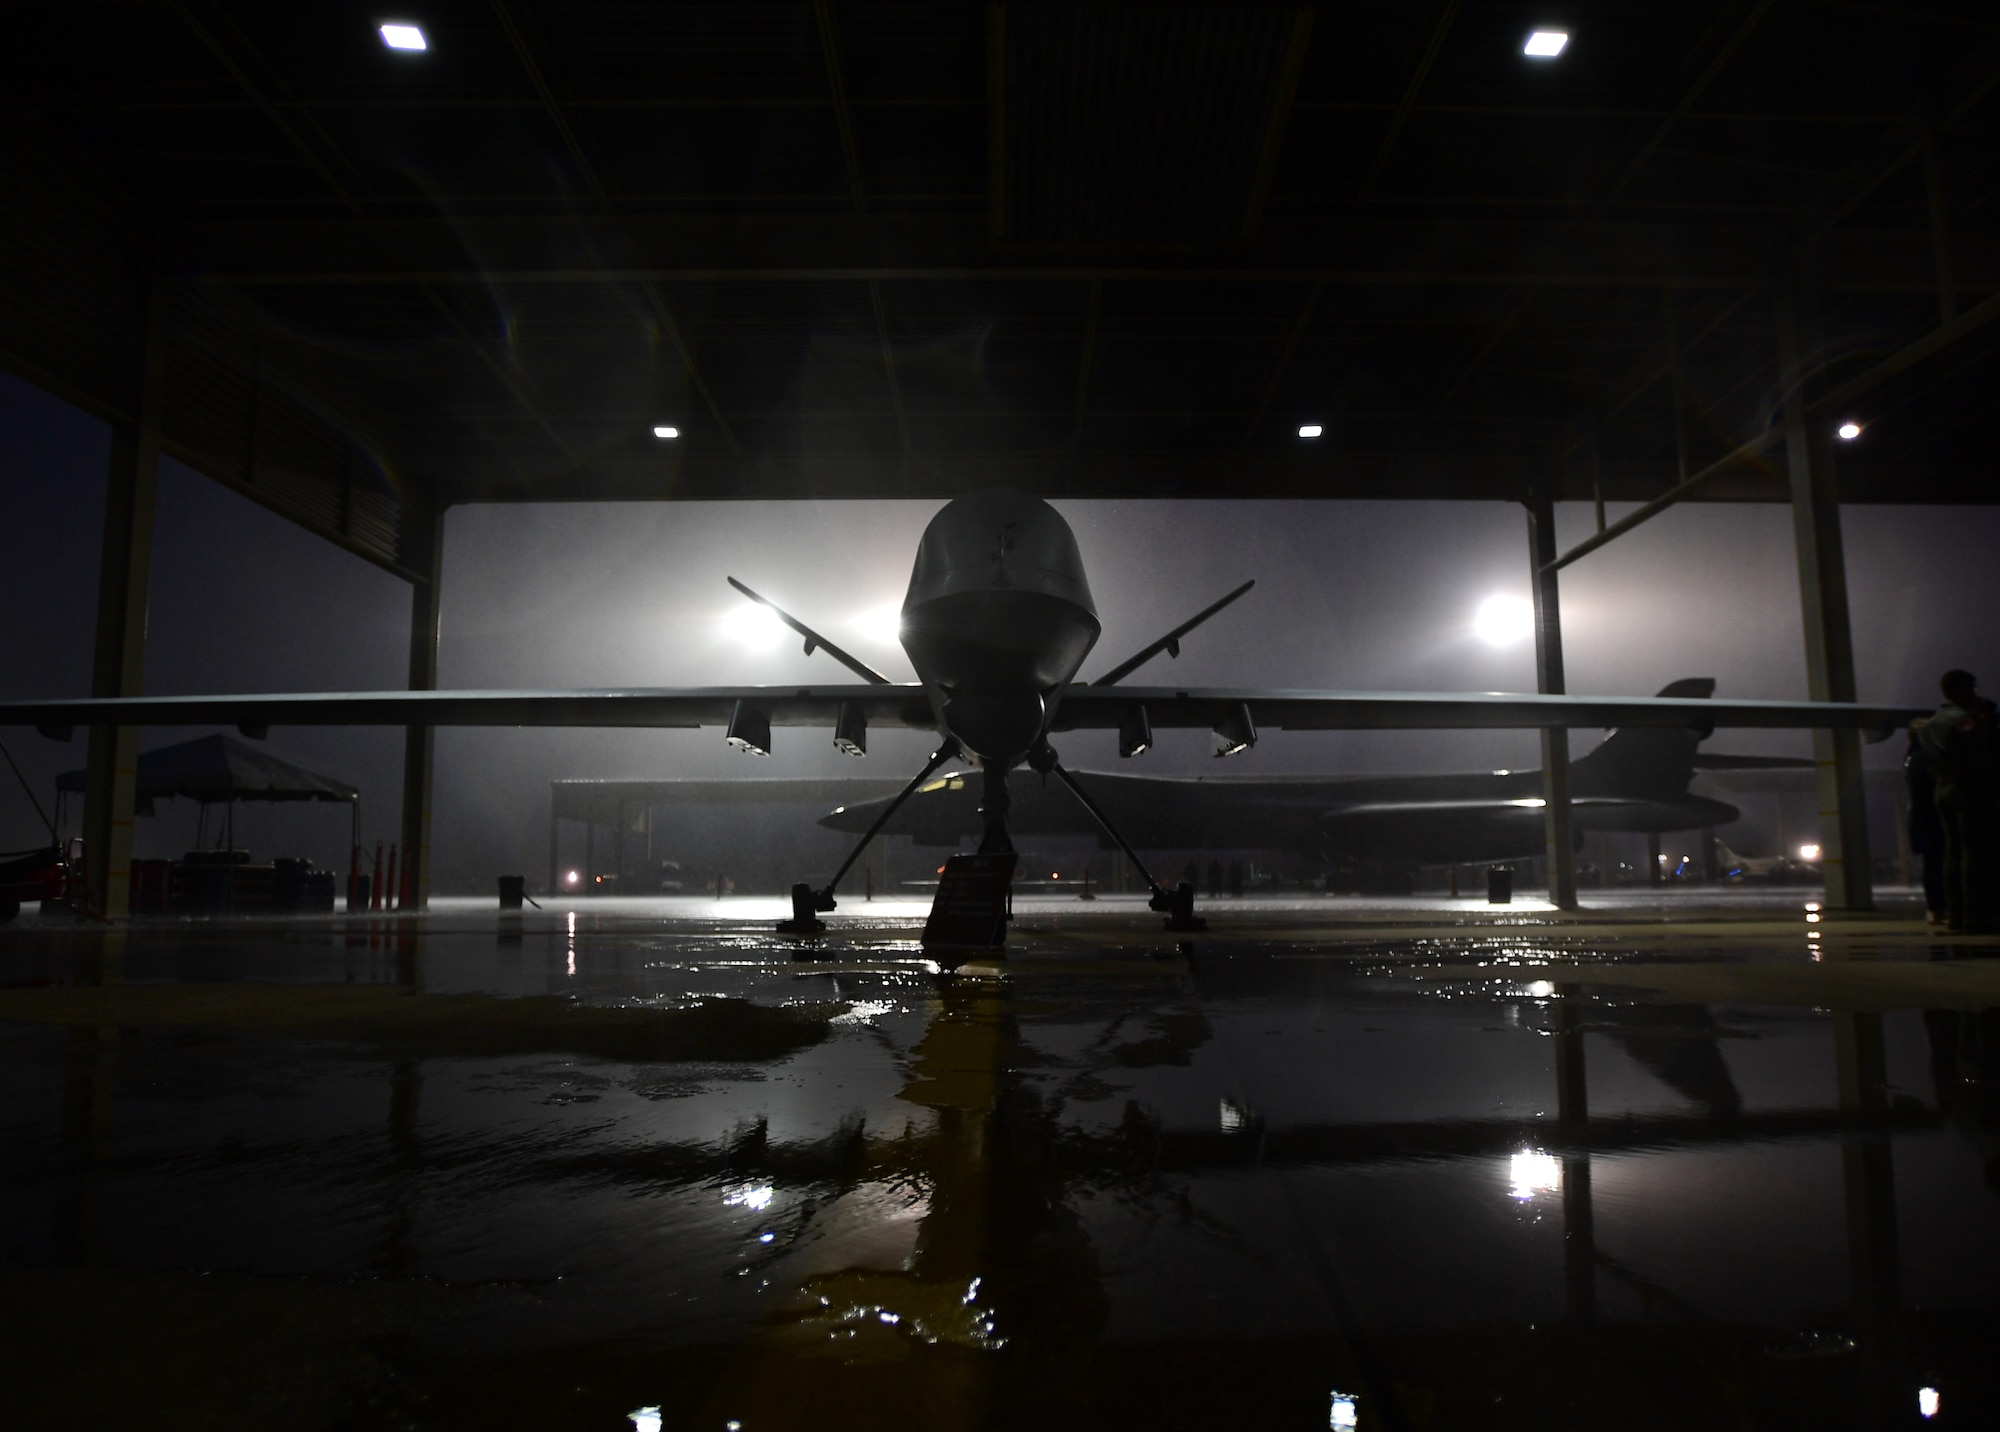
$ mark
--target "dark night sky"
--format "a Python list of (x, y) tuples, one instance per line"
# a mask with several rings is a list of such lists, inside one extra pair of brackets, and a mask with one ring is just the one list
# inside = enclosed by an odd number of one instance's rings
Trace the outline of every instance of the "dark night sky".
[[(865, 618), (899, 602), (917, 536), (937, 502), (459, 507), (446, 520), (442, 686), (676, 685), (843, 680), (837, 665), (790, 642), (747, 651), (725, 621), (738, 604), (723, 578), (735, 574), (900, 680), (911, 674), (901, 651), (870, 634)], [(1077, 529), (1105, 630), (1084, 675), (1105, 667), (1249, 576), (1258, 589), (1137, 678), (1192, 683), (1400, 690), (1533, 689), (1532, 644), (1493, 648), (1470, 633), (1470, 613), (1485, 596), (1527, 593), (1523, 513), (1502, 503), (1082, 502), (1058, 504)], [(410, 598), (403, 583), (170, 461), (161, 474), (146, 673), (149, 692), (381, 689), (403, 684)], [(1803, 697), (1804, 671), (1789, 511), (1778, 506), (1715, 505), (1680, 508), (1565, 573), (1563, 600), (1571, 690), (1645, 695), (1680, 675), (1714, 675), (1729, 696)], [(874, 733), (865, 767), (838, 755), (822, 733), (786, 730), (765, 762), (727, 750), (717, 732), (441, 731), (434, 840), (442, 888), (488, 889), (495, 871), (544, 869), (548, 779), (563, 776), (903, 774), (929, 749), (924, 733)], [(13, 637), (0, 691), (19, 698), (87, 692), (108, 430), (19, 380), (0, 376), (0, 519), (10, 537), (0, 587)], [(1848, 508), (1844, 513), (1862, 698), (1928, 702), (1937, 672), (1954, 663), (1997, 674), (2000, 509)], [(1534, 765), (1529, 734), (1272, 734), (1228, 768), (1240, 774)], [(395, 836), (402, 739), (397, 731), (279, 729), (270, 750), (361, 785), (364, 838)], [(238, 844), (344, 865), (346, 814), (318, 807), (240, 814)], [(12, 729), (3, 736), (46, 800), (56, 771), (82, 764), (83, 749)], [(1139, 768), (1161, 774), (1210, 770), (1206, 733), (1168, 733)], [(177, 854), (193, 837), (194, 810), (183, 803), (140, 825), (141, 855)], [(0, 798), (0, 849), (33, 843), (38, 822), (11, 778)], [(1100, 768), (1117, 761), (1109, 733), (1071, 733), (1062, 744), (1071, 764)], [(1805, 752), (1802, 735), (1719, 736), (1712, 749)], [(1566, 543), (1589, 529), (1587, 504), (1561, 509)], [(800, 832), (800, 853), (821, 850), (826, 835)], [(143, 748), (198, 733), (148, 732)], [(1900, 754), (1877, 746), (1871, 764)]]

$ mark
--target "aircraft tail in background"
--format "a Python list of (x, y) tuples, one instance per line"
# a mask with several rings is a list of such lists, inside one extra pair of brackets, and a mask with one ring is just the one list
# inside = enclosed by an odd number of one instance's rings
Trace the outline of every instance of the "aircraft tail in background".
[[(1572, 789), (1577, 797), (1677, 797), (1686, 793), (1695, 772), (1696, 756), (1701, 742), (1713, 733), (1713, 725), (1676, 728), (1622, 728), (1613, 731), (1598, 747), (1572, 762)], [(1684, 678), (1666, 685), (1657, 696), (1680, 700), (1712, 698), (1716, 685), (1714, 678)]]

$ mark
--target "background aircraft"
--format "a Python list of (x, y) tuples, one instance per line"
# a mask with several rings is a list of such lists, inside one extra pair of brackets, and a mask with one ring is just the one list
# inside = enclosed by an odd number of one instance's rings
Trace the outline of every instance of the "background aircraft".
[[(1391, 865), (1471, 864), (1528, 858), (1544, 853), (1542, 773), (1538, 770), (1410, 775), (1172, 778), (1097, 772), (1079, 773), (1097, 804), (1119, 829), (1142, 832), (1148, 847), (1177, 850), (1284, 849), (1311, 853), (1332, 862), (1375, 862)], [(1656, 832), (1718, 827), (1739, 818), (1735, 806), (1689, 792), (1708, 727), (1623, 728), (1571, 765), (1573, 821), (1577, 832)], [(955, 846), (977, 825), (978, 779), (956, 770), (927, 782), (883, 829), (926, 846)], [(1009, 820), (1015, 833), (1034, 835), (1096, 835), (1108, 846), (1099, 826), (1068, 794), (1043, 782), (1023, 781), (1014, 792)], [(834, 829), (863, 832), (891, 805), (891, 797), (846, 804), (820, 822)], [(1673, 682), (1658, 694), (1663, 701), (1710, 698), (1714, 680), (1695, 678)], [(1761, 757), (1730, 759), (1734, 769), (1763, 762)]]

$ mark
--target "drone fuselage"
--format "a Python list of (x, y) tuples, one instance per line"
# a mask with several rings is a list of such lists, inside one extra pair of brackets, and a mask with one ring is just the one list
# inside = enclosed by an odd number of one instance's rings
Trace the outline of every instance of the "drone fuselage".
[(1032, 494), (1000, 488), (957, 497), (935, 516), (922, 535), (902, 612), (900, 636), (942, 729), (983, 764), (1005, 769), (1019, 763), (1044, 738), (1064, 692), (1102, 631), (1073, 532), (1060, 514)]

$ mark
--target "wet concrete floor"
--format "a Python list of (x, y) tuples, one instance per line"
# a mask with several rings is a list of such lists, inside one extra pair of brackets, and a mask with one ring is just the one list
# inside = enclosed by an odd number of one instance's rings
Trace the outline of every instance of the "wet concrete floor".
[(488, 902), (444, 902), (422, 918), (147, 923), (112, 932), (23, 918), (0, 943), (0, 1426), (198, 1428), (1104, 1428), (1995, 1427), (2000, 1415), (2000, 946), (1931, 935), (1903, 901), (1878, 917), (1837, 917), (1788, 893), (1670, 900), (1601, 896), (1584, 916), (1468, 902), (1224, 901), (1206, 934), (1176, 941), (1135, 900), (1021, 901), (1008, 956), (941, 969), (917, 946), (921, 903), (849, 904), (813, 944), (770, 934), (776, 901), (610, 900), (501, 917)]

